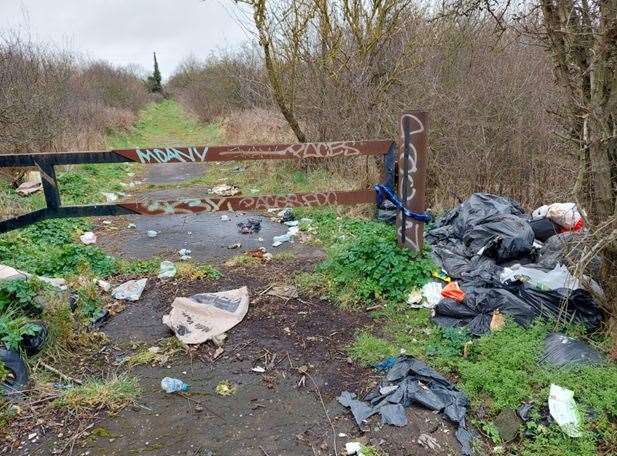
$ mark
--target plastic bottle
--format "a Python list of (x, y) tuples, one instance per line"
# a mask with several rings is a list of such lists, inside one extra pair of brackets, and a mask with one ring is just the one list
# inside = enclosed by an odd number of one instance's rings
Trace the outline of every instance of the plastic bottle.
[(161, 380), (161, 388), (168, 393), (185, 392), (189, 390), (189, 385), (178, 379), (166, 377)]

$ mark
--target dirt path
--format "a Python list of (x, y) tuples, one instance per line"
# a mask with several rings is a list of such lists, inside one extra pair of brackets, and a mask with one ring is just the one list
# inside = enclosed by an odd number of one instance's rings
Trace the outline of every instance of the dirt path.
[[(111, 341), (113, 359), (120, 361), (129, 354), (136, 343), (152, 346), (170, 334), (161, 323), (161, 316), (168, 311), (174, 296), (229, 289), (248, 284), (253, 301), (246, 319), (230, 332), (223, 355), (213, 360), (214, 346), (206, 343), (190, 355), (182, 353), (163, 366), (139, 366), (130, 372), (139, 379), (142, 390), (138, 405), (124, 410), (118, 415), (96, 420), (95, 433), (77, 443), (74, 454), (98, 456), (146, 454), (153, 455), (280, 456), (293, 455), (334, 455), (334, 438), (339, 455), (346, 442), (358, 440), (379, 446), (391, 456), (416, 455), (445, 455), (458, 453), (452, 427), (431, 412), (417, 408), (408, 409), (409, 424), (402, 429), (382, 425), (376, 417), (372, 419), (365, 432), (359, 430), (346, 410), (335, 401), (342, 390), (366, 394), (380, 378), (372, 372), (348, 363), (345, 348), (352, 338), (355, 329), (370, 324), (366, 314), (343, 312), (324, 300), (303, 297), (286, 301), (267, 295), (254, 299), (272, 283), (288, 280), (290, 271), (311, 270), (315, 262), (294, 261), (226, 271), (217, 282), (152, 281), (140, 301), (129, 305), (125, 311), (111, 320), (104, 329)], [(166, 376), (181, 378), (191, 386), (191, 399), (167, 394), (160, 389), (160, 379)], [(34, 448), (18, 454), (45, 455), (63, 445), (64, 439), (48, 435)], [(439, 442), (443, 450), (426, 450), (415, 442), (420, 433), (432, 434)], [(225, 379), (238, 387), (235, 396), (223, 397), (215, 393), (216, 385)], [(265, 374), (251, 371), (256, 366), (265, 367)]]

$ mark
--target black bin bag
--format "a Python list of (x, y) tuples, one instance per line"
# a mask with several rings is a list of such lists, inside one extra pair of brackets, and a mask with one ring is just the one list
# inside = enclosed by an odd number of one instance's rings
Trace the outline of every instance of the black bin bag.
[(534, 233), (530, 225), (525, 219), (509, 214), (496, 214), (486, 218), (465, 232), (463, 240), (470, 254), (476, 254), (484, 248), (484, 255), (494, 258), (499, 263), (515, 260), (529, 255), (532, 249), (534, 240)]

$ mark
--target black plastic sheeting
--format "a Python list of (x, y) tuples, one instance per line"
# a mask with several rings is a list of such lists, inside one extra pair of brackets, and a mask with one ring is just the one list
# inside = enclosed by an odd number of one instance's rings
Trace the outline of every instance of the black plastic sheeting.
[(45, 344), (47, 340), (48, 336), (48, 327), (46, 322), (42, 321), (36, 321), (31, 323), (34, 327), (33, 335), (25, 335), (23, 336), (20, 344), (21, 348), (25, 351), (28, 356), (32, 356), (36, 354), (41, 351)]
[(10, 373), (8, 378), (3, 382), (0, 385), (6, 395), (20, 393), (25, 387), (29, 380), (29, 375), (27, 366), (19, 354), (20, 353), (3, 349), (0, 349), (0, 361)]
[(539, 362), (550, 364), (559, 367), (576, 364), (600, 364), (605, 362), (603, 355), (592, 347), (583, 342), (560, 333), (550, 333), (546, 338), (544, 344), (544, 352)]
[(564, 243), (580, 236), (572, 233), (557, 234), (549, 238), (540, 251), (533, 247), (534, 232), (528, 219), (521, 207), (509, 198), (478, 192), (439, 219), (426, 237), (433, 250), (433, 258), (446, 272), (449, 276), (458, 281), (465, 294), (465, 300), (461, 303), (445, 298), (436, 306), (434, 320), (440, 325), (446, 327), (467, 327), (471, 334), (479, 335), (489, 331), (493, 312), (499, 309), (501, 313), (511, 316), (519, 324), (528, 325), (537, 317), (580, 323), (589, 330), (597, 329), (603, 319), (598, 305), (590, 294), (584, 290), (561, 289), (549, 291), (539, 291), (528, 285), (517, 283), (501, 284), (500, 277), (504, 267), (514, 263), (519, 263), (548, 270), (563, 262)]
[(469, 401), (465, 394), (459, 391), (444, 377), (421, 361), (411, 357), (399, 357), (396, 362), (388, 371), (379, 388), (365, 397), (363, 401), (357, 399), (355, 394), (345, 391), (337, 398), (340, 403), (351, 410), (358, 426), (362, 426), (363, 422), (374, 415), (380, 414), (382, 423), (398, 426), (404, 426), (408, 423), (405, 408), (414, 405), (420, 405), (429, 409), (443, 413), (450, 421), (458, 425), (456, 437), (461, 445), (461, 453), (465, 456), (472, 455), (471, 443), (472, 435), (466, 426), (466, 417)]
[(596, 303), (588, 292), (582, 289), (574, 290), (562, 289), (550, 291), (540, 291), (523, 284), (514, 284), (500, 288), (486, 288), (463, 285), (461, 287), (465, 293), (465, 298), (462, 303), (447, 298), (440, 301), (436, 307), (434, 321), (442, 327), (466, 327), (471, 335), (480, 335), (489, 331), (493, 312), (497, 310), (512, 317), (514, 321), (523, 326), (529, 326), (537, 316), (553, 320), (565, 319), (582, 324), (589, 331), (597, 329), (602, 321), (600, 310)]

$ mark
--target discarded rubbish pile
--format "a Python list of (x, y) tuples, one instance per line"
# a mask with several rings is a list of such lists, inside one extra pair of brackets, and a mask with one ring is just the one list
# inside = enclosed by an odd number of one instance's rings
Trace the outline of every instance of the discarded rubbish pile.
[(351, 410), (357, 424), (361, 427), (367, 419), (376, 414), (380, 413), (382, 423), (398, 426), (404, 426), (408, 423), (405, 408), (416, 404), (444, 414), (450, 421), (459, 425), (455, 435), (461, 446), (461, 453), (465, 456), (472, 454), (471, 443), (472, 436), (466, 426), (466, 417), (468, 406), (468, 400), (464, 393), (460, 392), (444, 377), (421, 361), (411, 357), (399, 357), (389, 369), (379, 388), (365, 397), (363, 401), (357, 399), (355, 394), (345, 391), (337, 398), (340, 403)]
[[(582, 229), (582, 219), (575, 206), (568, 204), (556, 204), (538, 209), (533, 216), (526, 215), (521, 207), (509, 198), (483, 193), (476, 193), (456, 208), (446, 213), (427, 234), (427, 240), (432, 246), (434, 259), (452, 279), (457, 280), (462, 292), (462, 300), (443, 297), (435, 307), (434, 321), (444, 327), (467, 327), (472, 334), (478, 335), (489, 331), (494, 315), (500, 313), (511, 316), (518, 324), (528, 325), (538, 316), (576, 322), (591, 330), (596, 329), (603, 320), (597, 302), (568, 271), (563, 253), (566, 244), (582, 234), (575, 232)], [(546, 238), (546, 229), (541, 237), (547, 241), (544, 245), (537, 241), (538, 224), (550, 224), (553, 235)], [(590, 279), (591, 288), (601, 293), (600, 287)]]

